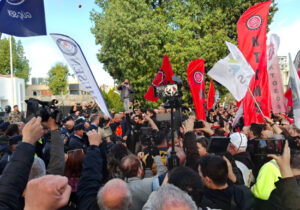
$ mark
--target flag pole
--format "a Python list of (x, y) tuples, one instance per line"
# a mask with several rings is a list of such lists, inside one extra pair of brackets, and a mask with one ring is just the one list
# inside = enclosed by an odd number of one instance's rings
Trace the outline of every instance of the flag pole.
[(12, 46), (12, 37), (10, 34), (9, 38), (10, 52), (10, 64), (11, 80), (12, 100), (12, 105), (13, 107), (15, 102), (14, 99), (14, 87), (13, 72), (13, 61)]
[(255, 98), (252, 92), (249, 87), (248, 85), (248, 90), (250, 93), (256, 105), (261, 113), (263, 117), (265, 117), (262, 111)]

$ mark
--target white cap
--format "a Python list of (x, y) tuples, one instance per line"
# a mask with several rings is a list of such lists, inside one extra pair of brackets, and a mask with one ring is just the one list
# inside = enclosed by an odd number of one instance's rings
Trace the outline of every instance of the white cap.
[(246, 136), (242, 133), (237, 132), (230, 135), (230, 143), (233, 144), (236, 149), (241, 150), (246, 150), (247, 146), (247, 142), (248, 140)]

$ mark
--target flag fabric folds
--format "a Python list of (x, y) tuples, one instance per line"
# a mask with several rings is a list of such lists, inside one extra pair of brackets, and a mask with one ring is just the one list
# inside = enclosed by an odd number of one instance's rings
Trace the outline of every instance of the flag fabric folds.
[(111, 117), (110, 113), (102, 94), (98, 85), (91, 70), (81, 49), (79, 45), (71, 38), (65, 35), (57, 34), (50, 34), (54, 41), (73, 70), (78, 79), (88, 92), (92, 95), (102, 111), (106, 116)]
[(196, 113), (196, 116), (198, 120), (206, 120), (205, 109), (205, 61), (202, 59), (198, 59), (191, 61), (188, 67), (187, 74), (188, 81), (190, 88), (193, 100)]
[(207, 106), (207, 110), (209, 110), (213, 107), (215, 100), (214, 101), (215, 95), (215, 90), (213, 82), (213, 79), (211, 79), (209, 90), (207, 98), (207, 104), (206, 102)]
[(243, 99), (247, 92), (250, 81), (254, 74), (253, 70), (237, 47), (233, 43), (225, 42), (230, 52), (230, 54), (225, 58), (218, 61), (208, 73), (208, 75), (228, 89), (236, 100), (240, 101)]
[(46, 35), (45, 11), (44, 10), (44, 1), (42, 0), (0, 0), (0, 32), (16, 36), (23, 37), (43, 35)]
[(246, 127), (252, 123), (264, 123), (263, 115), (260, 113), (260, 108), (261, 110), (265, 116), (270, 117), (271, 107), (271, 101), (267, 71), (267, 55), (266, 38), (268, 17), (269, 9), (271, 1), (264, 1), (266, 2), (259, 3), (249, 8), (240, 18), (237, 24), (238, 40), (238, 45), (240, 50), (254, 71), (255, 75), (252, 79), (250, 83), (249, 88), (252, 92), (257, 102), (260, 107), (261, 108), (257, 107), (253, 98), (250, 92), (248, 91), (243, 101), (244, 116), (244, 120)]
[(268, 56), (267, 55), (268, 61), (268, 71), (269, 85), (271, 96), (272, 112), (275, 113), (283, 113), (287, 111), (287, 109), (285, 101), (282, 78), (280, 70), (279, 62), (278, 60), (277, 53), (280, 43), (280, 38), (276, 34), (272, 34), (270, 37), (270, 41), (267, 48)]
[(293, 104), (294, 122), (296, 126), (296, 127), (300, 129), (300, 80), (294, 64), (293, 64), (290, 53), (289, 55), (289, 59), (290, 77), (290, 83), (292, 92)]
[(160, 98), (156, 97), (155, 98), (154, 90), (154, 86), (161, 86), (166, 85), (172, 83), (174, 83), (172, 78), (174, 74), (168, 57), (169, 56), (165, 55), (163, 61), (163, 63), (160, 70), (157, 73), (157, 74), (148, 90), (144, 97), (147, 100), (155, 102), (156, 101)]

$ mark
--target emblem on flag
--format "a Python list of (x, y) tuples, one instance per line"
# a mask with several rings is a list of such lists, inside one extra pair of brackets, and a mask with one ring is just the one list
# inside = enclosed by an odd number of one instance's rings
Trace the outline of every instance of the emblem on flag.
[(259, 28), (261, 26), (262, 22), (262, 18), (258, 15), (253, 15), (255, 16), (250, 17), (247, 21), (246, 25), (249, 30), (255, 30)]

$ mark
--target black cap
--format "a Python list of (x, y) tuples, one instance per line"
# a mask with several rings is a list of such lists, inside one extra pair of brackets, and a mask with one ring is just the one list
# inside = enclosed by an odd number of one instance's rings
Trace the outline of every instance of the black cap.
[(78, 123), (80, 124), (76, 124), (74, 128), (75, 131), (80, 130), (84, 130), (85, 128), (83, 123)]
[(20, 135), (16, 135), (18, 136), (14, 136), (9, 139), (9, 144), (10, 146), (16, 144), (18, 144), (18, 142), (22, 141), (22, 136)]
[(8, 127), (10, 124), (9, 122), (4, 122), (0, 124), (0, 129), (3, 131), (5, 131)]
[(61, 121), (64, 123), (65, 123), (70, 120), (73, 120), (73, 117), (72, 116), (68, 116), (66, 117)]
[(83, 118), (79, 118), (75, 121), (75, 125), (80, 124), (84, 124), (86, 122)]

